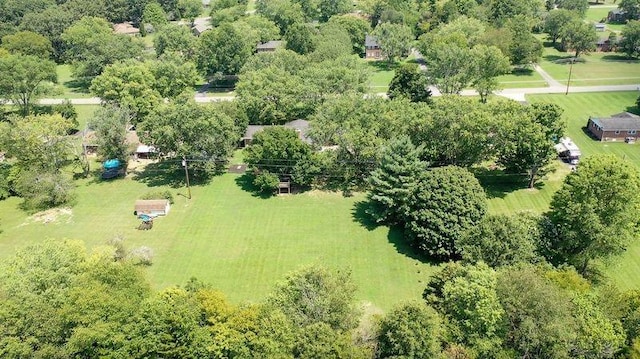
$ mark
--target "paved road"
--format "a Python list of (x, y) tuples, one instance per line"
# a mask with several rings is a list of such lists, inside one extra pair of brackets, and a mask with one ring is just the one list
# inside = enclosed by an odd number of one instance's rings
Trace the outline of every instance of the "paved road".
[[(523, 88), (505, 89), (494, 93), (497, 95), (523, 101), (526, 94), (545, 94), (566, 93), (567, 87), (558, 83), (558, 85), (538, 88)], [(640, 84), (635, 84), (631, 85), (611, 85), (589, 86), (571, 86), (568, 93), (603, 92), (628, 91), (640, 90)], [(225, 101), (233, 101), (236, 96), (208, 96), (204, 97), (198, 96), (194, 98), (197, 103), (205, 103)], [(101, 103), (100, 98), (96, 97), (84, 98), (68, 99), (73, 105), (97, 105)], [(38, 103), (46, 105), (60, 104), (67, 99), (41, 99)], [(476, 90), (463, 90), (460, 95), (467, 96), (477, 96)], [(432, 92), (433, 96), (441, 96), (440, 92), (436, 89), (432, 87)], [(376, 93), (375, 96), (386, 97), (386, 93)]]

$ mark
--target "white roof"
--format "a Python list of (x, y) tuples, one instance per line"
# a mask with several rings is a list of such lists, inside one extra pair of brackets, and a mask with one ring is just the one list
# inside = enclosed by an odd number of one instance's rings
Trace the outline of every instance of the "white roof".
[(569, 138), (567, 137), (563, 137), (565, 138), (561, 138), (559, 143), (554, 146), (554, 147), (558, 153), (564, 152), (568, 151), (571, 156), (575, 156), (576, 157), (581, 156), (581, 152), (577, 145)]
[(155, 147), (141, 144), (137, 146), (136, 153), (154, 153), (155, 151)]

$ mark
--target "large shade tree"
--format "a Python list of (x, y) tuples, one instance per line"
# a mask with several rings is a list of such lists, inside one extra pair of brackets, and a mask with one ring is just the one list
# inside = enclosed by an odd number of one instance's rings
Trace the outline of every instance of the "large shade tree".
[(414, 187), (407, 206), (409, 210), (405, 220), (405, 232), (409, 240), (422, 252), (432, 257), (446, 259), (459, 257), (461, 253), (460, 238), (469, 230), (480, 222), (486, 211), (486, 197), (483, 190), (478, 181), (470, 172), (460, 167), (448, 166), (449, 167), (434, 168), (424, 172), (420, 177), (418, 185)]
[(583, 159), (577, 169), (567, 176), (561, 189), (554, 195), (548, 216), (555, 229), (548, 237), (548, 256), (556, 263), (567, 262), (574, 265), (583, 274), (587, 272), (590, 261), (600, 258), (606, 258), (621, 252), (638, 238), (638, 213), (640, 202), (640, 180), (637, 169), (627, 162), (613, 155), (596, 155)]
[(19, 106), (21, 114), (25, 116), (29, 114), (33, 102), (43, 95), (51, 92), (52, 88), (51, 84), (57, 80), (56, 69), (55, 65), (52, 61), (46, 60), (30, 55), (10, 55), (0, 57), (0, 98), (10, 100), (15, 104)]

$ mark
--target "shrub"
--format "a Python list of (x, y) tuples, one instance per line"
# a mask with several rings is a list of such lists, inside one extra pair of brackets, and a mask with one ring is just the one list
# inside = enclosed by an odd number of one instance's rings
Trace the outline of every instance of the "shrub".
[(152, 265), (154, 254), (152, 248), (145, 246), (133, 249), (130, 253), (129, 256), (132, 260), (136, 262), (136, 264), (148, 266)]
[(167, 191), (155, 191), (149, 192), (144, 195), (140, 197), (140, 199), (145, 200), (164, 199), (168, 200), (170, 204), (174, 204), (174, 198), (172, 194), (169, 190), (165, 190)]

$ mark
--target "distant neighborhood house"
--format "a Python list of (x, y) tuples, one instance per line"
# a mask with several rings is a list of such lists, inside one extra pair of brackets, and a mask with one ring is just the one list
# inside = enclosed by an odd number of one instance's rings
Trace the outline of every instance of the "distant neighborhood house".
[(614, 9), (608, 12), (607, 21), (610, 22), (623, 22), (625, 19), (625, 11), (622, 10), (618, 8), (619, 9)]
[(191, 28), (194, 35), (199, 36), (206, 31), (211, 30), (212, 28), (211, 22), (211, 18), (209, 17), (206, 17), (202, 18), (198, 18), (194, 19), (193, 23), (192, 28)]
[(126, 22), (124, 23), (118, 23), (113, 25), (113, 27), (114, 33), (123, 35), (136, 36), (140, 35), (140, 31), (138, 28), (134, 27), (132, 23), (130, 22)]
[[(154, 147), (146, 145), (141, 143), (136, 131), (132, 130), (128, 130), (126, 137), (126, 142), (131, 151), (136, 158), (144, 159), (149, 157), (156, 152)], [(79, 135), (82, 136), (82, 147), (85, 154), (89, 155), (96, 154), (98, 147), (96, 133), (92, 130), (79, 131)]]
[(365, 59), (381, 59), (383, 56), (380, 46), (376, 37), (369, 35), (365, 35)]
[[(301, 140), (305, 142), (310, 144), (312, 142), (308, 135), (309, 126), (309, 122), (305, 120), (294, 120), (284, 124), (283, 127), (293, 129), (298, 135)], [(265, 129), (265, 128), (272, 127), (272, 125), (249, 125), (246, 129), (244, 136), (240, 140), (239, 147), (246, 147), (250, 145), (253, 140), (255, 134)]]
[(608, 118), (589, 118), (587, 124), (587, 128), (595, 138), (601, 141), (633, 141), (637, 140), (640, 129), (640, 116), (627, 112), (616, 114)]
[(256, 52), (260, 53), (265, 52), (273, 52), (282, 47), (284, 42), (280, 41), (269, 41), (265, 43), (261, 43), (256, 46)]

